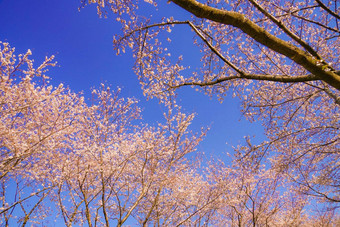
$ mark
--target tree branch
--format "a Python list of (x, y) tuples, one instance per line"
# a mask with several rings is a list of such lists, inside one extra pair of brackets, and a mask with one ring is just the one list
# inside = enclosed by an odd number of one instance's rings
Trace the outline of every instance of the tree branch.
[(245, 74), (240, 70), (232, 63), (225, 58), (210, 42), (202, 35), (200, 31), (198, 31), (197, 27), (189, 21), (187, 22), (190, 26), (195, 32), (207, 45), (212, 51), (214, 53), (224, 62), (232, 68), (237, 72), (240, 74)]
[(32, 193), (28, 196), (24, 198), (19, 200), (20, 201), (17, 201), (11, 205), (5, 208), (4, 206), (0, 211), (0, 215), (1, 214), (5, 212), (18, 204), (19, 204), (28, 199), (41, 193), (54, 187), (55, 186), (51, 186), (49, 187), (43, 188), (42, 190)]
[(340, 16), (331, 10), (325, 5), (321, 2), (323, 1), (317, 0), (316, 1), (320, 6), (322, 8), (326, 11), (333, 16), (338, 19), (340, 19)]
[(340, 90), (340, 76), (328, 68), (328, 64), (324, 63), (322, 64), (316, 59), (297, 47), (271, 34), (247, 18), (242, 14), (236, 12), (217, 9), (200, 3), (195, 0), (171, 0), (177, 5), (198, 17), (203, 18), (224, 24), (233, 26), (238, 28), (258, 42), (272, 50), (289, 58), (310, 72), (336, 89)]
[(311, 74), (299, 76), (292, 76), (276, 75), (256, 74), (245, 74), (245, 73), (241, 75), (228, 76), (217, 79), (213, 81), (201, 82), (186, 82), (175, 86), (171, 86), (171, 88), (177, 88), (183, 86), (189, 86), (194, 85), (203, 87), (205, 86), (209, 86), (213, 85), (227, 81), (238, 79), (244, 79), (261, 80), (277, 82), (288, 83), (293, 83), (311, 81), (320, 80), (315, 75)]
[(323, 24), (317, 21), (311, 20), (304, 17), (298, 15), (294, 13), (292, 13), (292, 17), (293, 16), (297, 18), (313, 24), (315, 24), (326, 29), (340, 34), (340, 31), (338, 30)]
[(308, 44), (293, 33), (280, 21), (276, 19), (276, 18), (263, 8), (255, 1), (257, 0), (249, 0), (257, 9), (273, 22), (281, 29), (290, 37), (298, 43), (303, 47), (311, 54), (318, 59), (322, 59), (316, 51), (309, 45)]

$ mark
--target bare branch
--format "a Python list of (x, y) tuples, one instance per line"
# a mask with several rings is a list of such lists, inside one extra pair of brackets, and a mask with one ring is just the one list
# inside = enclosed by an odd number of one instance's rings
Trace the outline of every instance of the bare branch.
[(316, 0), (316, 1), (320, 6), (322, 8), (326, 11), (333, 16), (338, 19), (340, 19), (340, 16), (331, 10), (324, 4), (323, 4), (321, 0)]
[(315, 81), (320, 79), (311, 74), (299, 76), (292, 76), (276, 75), (256, 74), (245, 74), (241, 75), (228, 76), (217, 79), (213, 81), (201, 82), (188, 82), (177, 85), (172, 87), (173, 88), (178, 88), (176, 87), (195, 85), (203, 87), (206, 86), (210, 86), (227, 81), (238, 79), (244, 79), (261, 80), (277, 82), (288, 83), (293, 83), (311, 81)]

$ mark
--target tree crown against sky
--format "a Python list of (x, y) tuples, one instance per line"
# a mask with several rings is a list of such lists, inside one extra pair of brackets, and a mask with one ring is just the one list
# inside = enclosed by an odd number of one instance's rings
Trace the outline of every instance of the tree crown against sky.
[[(119, 98), (119, 92), (115, 92), (104, 86), (92, 90), (93, 105), (86, 104), (83, 97), (70, 91), (61, 84), (55, 88), (47, 83), (46, 67), (55, 65), (53, 57), (47, 59), (37, 68), (33, 68), (33, 61), (29, 59), (31, 51), (17, 57), (8, 43), (1, 43), (1, 78), (0, 82), (1, 102), (1, 148), (0, 178), (1, 182), (1, 224), (8, 226), (16, 223), (22, 225), (41, 221), (46, 224), (55, 220), (68, 226), (78, 225), (105, 225), (114, 224), (120, 226), (130, 217), (141, 223), (159, 219), (165, 224), (189, 221), (196, 209), (202, 209), (210, 203), (209, 190), (201, 176), (195, 172), (195, 166), (183, 157), (195, 150), (203, 135), (191, 135), (187, 129), (194, 115), (187, 115), (174, 110), (167, 112), (165, 123), (155, 127), (133, 124), (133, 121), (140, 117), (140, 110), (136, 105), (136, 100)], [(191, 194), (193, 199), (192, 209), (186, 212), (180, 200)], [(176, 215), (168, 211), (172, 206), (179, 207)], [(180, 185), (184, 182), (196, 183), (187, 191), (188, 185)], [(165, 199), (172, 196), (179, 199), (172, 202)], [(204, 199), (201, 190), (208, 190)], [(185, 190), (184, 196), (177, 190)]]
[[(222, 163), (212, 163), (204, 180), (197, 175), (185, 172), (175, 173), (176, 177), (169, 176), (170, 191), (165, 190), (160, 200), (158, 189), (162, 187), (157, 177), (149, 179), (157, 185), (150, 187), (149, 195), (143, 190), (143, 171), (137, 172), (137, 187), (142, 186), (137, 195), (128, 193), (123, 183), (132, 182), (131, 178), (124, 178), (121, 185), (114, 181), (110, 185), (102, 173), (101, 159), (90, 168), (85, 163), (100, 154), (96, 143), (102, 143), (103, 134), (87, 135), (85, 131), (93, 127), (104, 127), (106, 132), (112, 129), (105, 119), (106, 107), (115, 104), (110, 102), (89, 108), (72, 93), (65, 94), (62, 86), (55, 91), (42, 89), (45, 95), (52, 93), (64, 100), (57, 102), (68, 114), (67, 107), (75, 116), (62, 117), (61, 125), (80, 116), (87, 120), (79, 120), (86, 128), (76, 127), (70, 135), (66, 133), (70, 142), (80, 140), (84, 142), (73, 145), (79, 149), (90, 148), (79, 155), (70, 151), (70, 160), (77, 160), (78, 172), (71, 176), (66, 166), (55, 168), (51, 176), (63, 176), (65, 181), (60, 180), (57, 186), (43, 189), (33, 186), (41, 181), (48, 181), (49, 167), (43, 170), (46, 174), (33, 175), (39, 172), (39, 164), (33, 165), (30, 174), (19, 168), (10, 168), (4, 171), (6, 177), (12, 170), (19, 195), (28, 184), (32, 186), (33, 194), (44, 200), (54, 193), (59, 200), (55, 202), (64, 218), (66, 224), (75, 221), (91, 223), (96, 214), (102, 217), (102, 222), (107, 224), (106, 217), (116, 218), (115, 202), (106, 197), (106, 189), (117, 196), (117, 186), (122, 191), (127, 203), (138, 200), (138, 206), (129, 205), (120, 211), (121, 217), (116, 219), (123, 221), (126, 214), (132, 215), (140, 224), (167, 220), (171, 223), (190, 225), (197, 223), (217, 223), (246, 225), (267, 223), (298, 225), (314, 223), (302, 209), (308, 209), (308, 202), (316, 198), (317, 203), (328, 208), (328, 212), (320, 211), (320, 216), (315, 216), (314, 222), (325, 223), (331, 221), (339, 200), (338, 177), (339, 135), (339, 92), (337, 86), (339, 43), (337, 24), (338, 7), (336, 2), (311, 1), (307, 2), (280, 2), (232, 1), (228, 2), (210, 1), (204, 5), (190, 1), (174, 1), (167, 5), (160, 2), (158, 7), (168, 7), (175, 3), (197, 16), (177, 19), (175, 15), (156, 21), (140, 14), (150, 11), (137, 10), (137, 5), (129, 1), (98, 1), (98, 13), (108, 13), (112, 10), (117, 21), (122, 24), (123, 32), (113, 40), (117, 51), (130, 47), (136, 60), (135, 71), (139, 77), (145, 93), (151, 97), (156, 96), (168, 105), (172, 106), (176, 89), (189, 85), (202, 87), (207, 94), (217, 94), (220, 98), (229, 93), (239, 96), (243, 103), (244, 114), (251, 120), (262, 120), (268, 140), (256, 145), (246, 138), (245, 146), (236, 147), (233, 167)], [(185, 63), (186, 56), (176, 59), (176, 51), (166, 50), (170, 38), (177, 26), (185, 26), (193, 32), (194, 42), (202, 53), (202, 67), (190, 68)], [(17, 131), (17, 145), (26, 141), (21, 139), (20, 128), (27, 124), (36, 127), (29, 120), (39, 119), (39, 114), (33, 118), (35, 111), (18, 112), (12, 125)], [(47, 154), (41, 158), (39, 150), (21, 158), (4, 158), (4, 167), (8, 166), (46, 161)], [(53, 111), (50, 118), (41, 117), (47, 126), (49, 118), (53, 123), (52, 132), (59, 127)], [(169, 206), (186, 210), (186, 217), (176, 213), (169, 217)], [(97, 213), (89, 206), (100, 199), (103, 194), (104, 200), (111, 205), (105, 208), (105, 202), (99, 203)], [(24, 201), (19, 200), (3, 206), (6, 210), (2, 215), (8, 215), (8, 211)], [(36, 92), (29, 78), (20, 83)], [(20, 99), (9, 91), (18, 104), (20, 100), (34, 100), (34, 96)], [(108, 169), (108, 179), (115, 173), (126, 169)], [(32, 182), (21, 181), (24, 175), (33, 174)], [(150, 164), (153, 173), (153, 158), (148, 159), (143, 156), (144, 163)], [(135, 131), (132, 137), (123, 137), (127, 142), (139, 138)], [(177, 186), (184, 182), (194, 183), (198, 187)], [(77, 101), (77, 110), (86, 109), (81, 113), (74, 110), (72, 98)], [(78, 196), (69, 205), (63, 198)], [(159, 134), (157, 130), (147, 133), (144, 138)], [(105, 89), (97, 94), (105, 100)], [(49, 154), (62, 163), (57, 157), (59, 152)], [(78, 204), (84, 212), (77, 215)], [(98, 187), (89, 187), (93, 182), (98, 183)], [(167, 201), (169, 197), (174, 198), (172, 205)], [(129, 156), (121, 159), (132, 162)], [(148, 0), (151, 5), (151, 10), (156, 3)], [(20, 151), (20, 146), (9, 150)], [(105, 149), (111, 152), (110, 144)], [(58, 151), (58, 147), (53, 147), (52, 151)], [(90, 138), (87, 144), (83, 138)], [(22, 124), (15, 119), (22, 119)], [(127, 176), (134, 176), (129, 171)], [(201, 199), (194, 197), (204, 195)], [(3, 146), (6, 155), (8, 150)], [(27, 209), (23, 204), (22, 211)]]
[(287, 188), (287, 181), (272, 170), (260, 168), (255, 171), (253, 167), (235, 157), (232, 167), (220, 161), (212, 161), (204, 165), (208, 168), (201, 168), (200, 160), (186, 159), (187, 155), (195, 151), (204, 134), (192, 135), (187, 129), (193, 119), (193, 115), (186, 115), (175, 109), (170, 109), (165, 116), (165, 123), (155, 127), (133, 124), (140, 116), (140, 111), (136, 104), (136, 100), (119, 98), (118, 93), (103, 85), (98, 89), (92, 89), (93, 99), (92, 105), (85, 104), (83, 97), (66, 88), (61, 83), (57, 88), (48, 84), (47, 66), (54, 66), (53, 57), (47, 58), (40, 66), (35, 67), (30, 59), (31, 51), (15, 56), (14, 51), (7, 43), (2, 43), (0, 48), (1, 72), (0, 88), (1, 94), (1, 148), (0, 176), (1, 188), (1, 224), (8, 226), (17, 224), (24, 226), (32, 223), (49, 225), (53, 224), (71, 226), (77, 225), (84, 226), (112, 225), (121, 226), (126, 223), (151, 224), (161, 226), (226, 225), (277, 224), (282, 225), (291, 224), (308, 225), (316, 220), (321, 223), (326, 223), (324, 217), (329, 218), (328, 222), (333, 222), (334, 210), (318, 216), (307, 215), (303, 209), (309, 204), (305, 196), (298, 193), (292, 188)]
[[(268, 140), (259, 145), (252, 145), (248, 139), (244, 156), (261, 163), (265, 157), (270, 157), (270, 164), (280, 172), (287, 174), (300, 188), (303, 192), (335, 204), (339, 202), (339, 134), (340, 78), (339, 71), (340, 57), (339, 3), (335, 1), (255, 1), (251, 0), (229, 1), (217, 1), (175, 0), (166, 3), (155, 1), (144, 1), (154, 6), (154, 11), (142, 11), (138, 9), (139, 3), (124, 1), (104, 1), (89, 1), (97, 5), (98, 15), (103, 16), (113, 13), (116, 20), (122, 24), (122, 34), (115, 35), (113, 43), (117, 53), (130, 47), (136, 60), (135, 69), (145, 94), (151, 97), (157, 97), (166, 104), (174, 103), (177, 89), (186, 86), (199, 86), (209, 95), (217, 94), (220, 99), (229, 93), (241, 97), (244, 114), (251, 120), (262, 120)], [(168, 47), (168, 42), (181, 37), (171, 36), (171, 30), (178, 26), (185, 26), (193, 33), (195, 47), (201, 52), (201, 65), (194, 69), (184, 63), (185, 56), (173, 57), (172, 52), (178, 53), (175, 46)], [(174, 4), (178, 6), (178, 11), (184, 10), (191, 14), (186, 17), (173, 15), (154, 19), (151, 15), (157, 14), (157, 8), (165, 8)]]

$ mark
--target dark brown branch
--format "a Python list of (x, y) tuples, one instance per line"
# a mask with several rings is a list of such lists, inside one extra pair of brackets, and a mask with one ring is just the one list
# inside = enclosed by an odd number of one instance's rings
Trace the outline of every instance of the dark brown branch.
[[(327, 86), (326, 84), (323, 89), (322, 87), (322, 89), (328, 96), (334, 100), (335, 104), (339, 105), (340, 107), (340, 96), (338, 96), (331, 91)], [(340, 74), (340, 71), (338, 71), (339, 72)]]
[(143, 27), (138, 27), (140, 28), (131, 31), (118, 39), (116, 42), (119, 43), (123, 40), (129, 37), (135, 33), (141, 31), (147, 30), (151, 28), (156, 27), (168, 26), (178, 24), (188, 24), (188, 22), (186, 21), (170, 21), (171, 22), (154, 23), (156, 24), (147, 25)]
[(220, 83), (228, 80), (239, 79), (244, 79), (263, 80), (281, 82), (285, 83), (296, 82), (302, 82), (318, 80), (319, 79), (315, 76), (310, 74), (311, 75), (296, 76), (294, 77), (282, 75), (278, 75), (256, 74), (248, 74), (242, 71), (224, 57), (198, 30), (195, 25), (194, 25), (189, 21), (188, 23), (191, 27), (196, 33), (207, 45), (212, 51), (214, 53), (224, 62), (232, 68), (238, 73), (241, 75), (237, 76), (231, 76), (220, 78), (216, 80), (208, 82), (193, 84), (182, 84), (185, 85), (189, 85), (208, 86)]
[(272, 15), (263, 8), (254, 0), (249, 0), (257, 9), (273, 22), (281, 29), (290, 37), (304, 48), (311, 54), (317, 58), (317, 59), (321, 59), (321, 58), (315, 50), (309, 45), (308, 44), (293, 33), (280, 21), (278, 20)]
[(195, 25), (194, 25), (189, 21), (187, 22), (190, 26), (195, 32), (207, 45), (212, 51), (214, 53), (224, 62), (232, 68), (237, 72), (242, 75), (245, 74), (242, 71), (237, 68), (234, 64), (229, 61), (213, 46), (212, 45), (198, 30)]
[(325, 5), (321, 2), (323, 1), (317, 0), (316, 1), (320, 6), (322, 8), (326, 11), (333, 16), (338, 19), (340, 19), (340, 16), (331, 10)]
[(328, 30), (338, 33), (340, 33), (340, 31), (338, 30), (325, 25), (317, 21), (311, 20), (304, 17), (300, 16), (296, 14), (291, 14), (295, 17), (310, 23), (315, 24)]
[[(289, 58), (310, 72), (336, 89), (340, 90), (340, 76), (328, 68), (326, 63), (322, 64), (316, 59), (297, 47), (271, 34), (247, 18), (242, 14), (236, 12), (217, 9), (200, 3), (194, 0), (171, 0), (176, 4), (191, 13), (200, 18), (204, 18), (210, 20), (227, 25), (230, 25), (238, 28), (258, 42), (274, 51), (283, 55)], [(326, 68), (322, 67), (326, 65)]]
[(272, 75), (260, 74), (241, 74), (243, 75), (238, 75), (228, 76), (217, 79), (213, 81), (201, 82), (188, 82), (180, 84), (176, 86), (171, 87), (173, 88), (177, 88), (183, 86), (190, 86), (192, 85), (204, 87), (205, 86), (210, 86), (227, 81), (238, 79), (244, 79), (261, 80), (277, 82), (288, 83), (293, 83), (311, 81), (319, 80), (319, 78), (318, 78), (312, 74), (297, 76)]
[[(312, 187), (304, 175), (304, 174), (301, 173), (301, 174), (303, 177), (305, 181), (306, 182), (302, 182), (299, 184), (306, 186), (313, 192), (315, 193), (313, 194), (314, 193), (310, 193), (306, 192), (306, 194), (307, 194), (318, 197), (324, 198), (330, 201), (331, 202), (339, 203), (340, 201), (340, 200), (336, 198), (332, 198), (327, 195), (326, 194), (321, 192), (322, 191), (319, 191)], [(301, 172), (301, 169), (298, 170)]]
[(13, 207), (14, 207), (19, 204), (30, 198), (46, 191), (54, 187), (55, 186), (51, 186), (47, 187), (42, 189), (42, 190), (32, 193), (28, 196), (15, 202), (11, 205), (5, 208), (4, 206), (3, 208), (0, 212), (0, 214), (1, 214), (7, 211)]

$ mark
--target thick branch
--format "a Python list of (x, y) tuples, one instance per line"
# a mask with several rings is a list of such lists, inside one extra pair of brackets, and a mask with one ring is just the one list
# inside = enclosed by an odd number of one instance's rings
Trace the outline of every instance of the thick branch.
[(322, 8), (326, 11), (333, 16), (338, 19), (340, 19), (340, 16), (331, 10), (325, 5), (323, 4), (321, 0), (316, 0), (316, 1), (320, 6)]
[(325, 88), (322, 89), (328, 96), (334, 100), (335, 104), (340, 105), (340, 96), (338, 96), (331, 91), (326, 85)]
[(286, 27), (282, 22), (278, 20), (272, 15), (262, 7), (254, 0), (249, 0), (257, 9), (273, 22), (281, 29), (290, 37), (298, 43), (303, 47), (312, 55), (318, 59), (322, 59), (321, 58), (315, 50), (309, 45), (304, 41), (297, 36)]
[(283, 55), (289, 58), (319, 78), (340, 91), (340, 76), (331, 70), (330, 71), (324, 70), (324, 69), (315, 58), (291, 44), (283, 40), (276, 37), (257, 25), (241, 14), (236, 12), (217, 9), (200, 3), (194, 0), (171, 0), (176, 4), (191, 13), (198, 17), (207, 19), (227, 25), (230, 25), (238, 28), (258, 42), (274, 51)]

